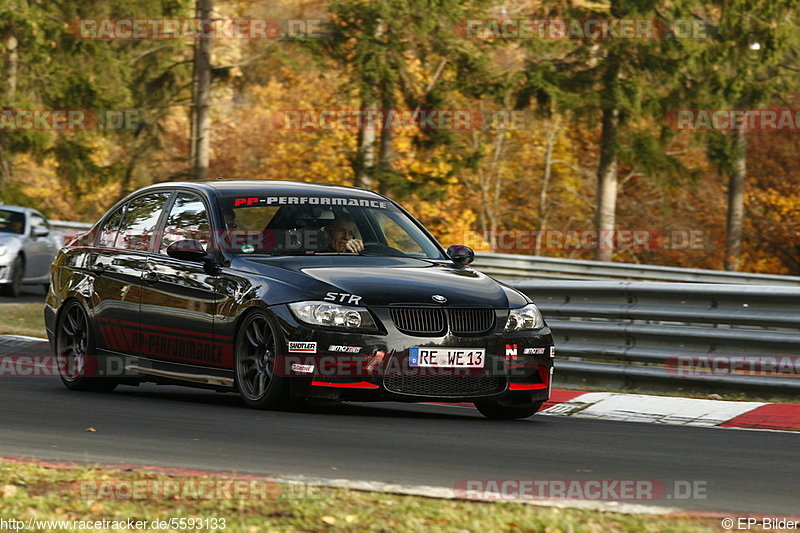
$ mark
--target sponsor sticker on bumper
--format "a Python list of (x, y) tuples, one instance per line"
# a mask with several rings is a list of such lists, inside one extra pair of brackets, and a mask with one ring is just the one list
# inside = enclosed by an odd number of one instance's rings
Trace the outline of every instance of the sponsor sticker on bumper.
[(531, 348), (525, 348), (523, 354), (526, 355), (541, 355), (545, 353), (546, 348), (544, 347), (535, 347)]
[(291, 370), (295, 372), (304, 373), (313, 373), (315, 368), (314, 365), (310, 365), (300, 364), (295, 363), (291, 365)]
[(306, 342), (290, 341), (288, 344), (288, 351), (291, 353), (316, 353), (317, 346), (317, 342)]

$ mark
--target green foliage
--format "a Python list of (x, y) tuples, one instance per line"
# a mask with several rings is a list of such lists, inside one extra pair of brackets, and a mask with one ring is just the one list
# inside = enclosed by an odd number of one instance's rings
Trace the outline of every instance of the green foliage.
[[(144, 122), (146, 132), (126, 130), (116, 131), (85, 130), (75, 131), (0, 131), (0, 157), (9, 160), (16, 154), (30, 154), (40, 161), (51, 157), (56, 162), (59, 176), (77, 194), (100, 183), (125, 180), (127, 162), (124, 154), (109, 159), (99, 153), (100, 147), (117, 144), (128, 146), (145, 143), (155, 147), (160, 113), (175, 103), (188, 79), (188, 68), (181, 61), (187, 54), (187, 44), (181, 41), (103, 40), (82, 39), (77, 35), (75, 21), (80, 18), (125, 17), (151, 18), (184, 17), (190, 13), (188, 1), (132, 0), (54, 1), (17, 0), (0, 5), (0, 32), (6, 39), (12, 35), (19, 41), (19, 63), (16, 90), (7, 107), (18, 109), (77, 109), (95, 111), (134, 109), (141, 116), (150, 115)], [(2, 80), (0, 86), (4, 95), (9, 89), (8, 80)], [(105, 140), (113, 135), (118, 139)]]
[[(533, 120), (522, 130), (405, 130), (376, 133), (374, 165), (368, 171), (374, 187), (403, 201), (449, 232), (454, 211), (470, 229), (590, 226), (604, 110), (619, 110), (619, 128), (604, 149), (617, 159), (624, 192), (619, 204), (619, 217), (631, 216), (625, 208), (674, 203), (673, 219), (663, 219), (664, 227), (683, 223), (681, 216), (699, 205), (710, 214), (692, 222), (713, 231), (722, 226), (724, 187), (716, 174), (729, 175), (739, 154), (729, 132), (683, 132), (672, 129), (665, 117), (676, 109), (761, 108), (781, 102), (789, 109), (798, 85), (798, 3), (794, 0), (635, 0), (501, 2), (494, 0), (280, 0), (216, 0), (215, 16), (326, 18), (323, 36), (261, 41), (214, 41), (211, 172), (234, 175), (350, 183), (364, 163), (356, 130), (286, 131), (273, 127), (271, 113), (285, 109), (357, 109), (366, 105), (406, 110), (525, 110)], [(186, 176), (192, 42), (177, 40), (96, 40), (76, 38), (72, 22), (80, 18), (193, 18), (195, 0), (4, 0), (0, 12), (0, 105), (14, 109), (138, 110), (141, 123), (134, 131), (0, 131), (0, 201), (35, 204), (61, 217), (94, 217), (118, 196), (144, 184)], [(634, 19), (685, 20), (701, 23), (709, 35), (694, 38), (618, 39), (468, 39), (462, 32), (465, 19)], [(11, 37), (18, 39), (18, 74), (13, 92), (8, 76)], [(759, 201), (769, 206), (787, 194), (756, 191)], [(717, 266), (682, 254), (687, 266)], [(714, 191), (715, 200), (692, 196), (696, 192)], [(15, 179), (2, 182), (10, 162)], [(545, 187), (545, 154), (552, 156)], [(760, 269), (776, 265), (759, 255)], [(651, 220), (620, 219), (626, 223), (651, 224)], [(392, 150), (381, 151), (381, 137)], [(638, 256), (626, 259), (648, 261), (652, 257)]]

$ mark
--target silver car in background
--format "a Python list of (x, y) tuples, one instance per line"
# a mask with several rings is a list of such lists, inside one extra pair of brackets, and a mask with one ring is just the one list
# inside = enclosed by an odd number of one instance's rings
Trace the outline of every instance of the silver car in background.
[(63, 244), (63, 239), (53, 232), (48, 221), (40, 212), (30, 208), (0, 204), (0, 294), (7, 296), (18, 296), (23, 284), (39, 284), (46, 287), (49, 282), (49, 273), (54, 257)]

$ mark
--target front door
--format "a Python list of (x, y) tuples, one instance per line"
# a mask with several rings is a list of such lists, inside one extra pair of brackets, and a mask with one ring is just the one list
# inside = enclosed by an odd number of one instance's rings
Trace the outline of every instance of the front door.
[(179, 191), (174, 198), (165, 221), (161, 239), (148, 259), (143, 278), (141, 308), (142, 343), (138, 350), (151, 359), (153, 373), (168, 377), (215, 385), (232, 385), (231, 363), (224, 358), (230, 353), (214, 335), (214, 316), (218, 298), (215, 288), (218, 276), (208, 273), (202, 263), (176, 259), (168, 256), (166, 250), (170, 244), (182, 239), (196, 239), (207, 248), (211, 233), (211, 227), (208, 210), (199, 195), (186, 191)]

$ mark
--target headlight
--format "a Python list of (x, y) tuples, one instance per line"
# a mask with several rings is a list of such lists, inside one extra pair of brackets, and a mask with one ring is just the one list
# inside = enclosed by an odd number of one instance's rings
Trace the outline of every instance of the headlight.
[(521, 308), (511, 309), (508, 318), (505, 329), (506, 332), (539, 329), (544, 327), (544, 320), (538, 308), (533, 304), (529, 304)]
[(362, 307), (343, 306), (327, 302), (298, 302), (287, 305), (297, 319), (307, 324), (351, 329), (364, 328), (375, 328), (375, 323), (367, 309)]
[(7, 247), (5, 246), (0, 245), (0, 256), (2, 256), (6, 254), (7, 252)]

